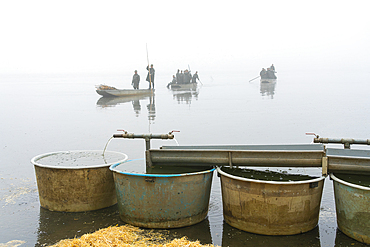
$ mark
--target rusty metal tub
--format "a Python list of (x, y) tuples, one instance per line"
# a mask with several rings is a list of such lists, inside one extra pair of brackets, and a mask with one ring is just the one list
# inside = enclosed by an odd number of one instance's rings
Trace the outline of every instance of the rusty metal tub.
[(312, 230), (318, 223), (323, 186), (325, 177), (321, 177), (308, 180), (300, 181), (283, 182), (277, 181), (267, 181), (245, 178), (229, 174), (217, 168), (218, 174), (221, 179), (221, 184), (223, 207), (223, 211), (225, 222), (234, 227), (248, 232), (266, 235), (294, 235)]
[(102, 155), (103, 151), (99, 150), (95, 151), (65, 151), (43, 154), (32, 158), (31, 163), (34, 165), (38, 188), (40, 204), (43, 208), (53, 211), (72, 212), (91, 211), (111, 206), (117, 203), (113, 175), (109, 168), (112, 164), (121, 163), (127, 160), (127, 155), (119, 152), (107, 151)]
[[(208, 211), (211, 186), (214, 168), (197, 172), (178, 174), (145, 174), (126, 172), (118, 169), (120, 164), (109, 167), (113, 172), (120, 217), (126, 223), (141, 227), (150, 228), (175, 228), (189, 226), (200, 222), (206, 218)], [(122, 165), (131, 163), (135, 167), (135, 160), (124, 162)]]
[(339, 178), (340, 174), (336, 175), (332, 174), (330, 176), (334, 182), (334, 191), (336, 208), (337, 220), (338, 228), (345, 234), (350, 237), (366, 244), (370, 244), (370, 187), (367, 187), (352, 183)]

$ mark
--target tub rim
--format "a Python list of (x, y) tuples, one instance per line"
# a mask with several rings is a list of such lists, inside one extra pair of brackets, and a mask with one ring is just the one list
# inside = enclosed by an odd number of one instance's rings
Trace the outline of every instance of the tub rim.
[(330, 173), (330, 178), (331, 178), (335, 181), (344, 185), (358, 189), (370, 191), (370, 187), (367, 187), (351, 183), (338, 178), (332, 173)]
[(116, 163), (110, 166), (109, 169), (113, 172), (119, 173), (119, 174), (135, 176), (150, 177), (176, 177), (192, 175), (197, 175), (202, 174), (209, 173), (213, 172), (216, 168), (213, 168), (215, 167), (203, 171), (187, 173), (173, 174), (150, 174), (138, 173), (134, 173), (126, 172), (115, 169), (118, 166), (124, 163), (136, 160), (141, 160), (139, 159), (130, 159), (132, 160), (127, 160), (123, 162), (119, 163)]
[(325, 176), (320, 176), (322, 177), (307, 180), (297, 181), (269, 181), (254, 179), (252, 179), (240, 177), (226, 173), (227, 172), (222, 171), (220, 167), (217, 167), (217, 172), (227, 177), (234, 179), (248, 182), (263, 183), (281, 185), (300, 184), (304, 184), (309, 183), (318, 182), (325, 179), (327, 177)]
[[(116, 164), (117, 162), (112, 162), (107, 164), (84, 166), (75, 167), (71, 166), (54, 166), (44, 165), (36, 162), (42, 158), (53, 155), (63, 153), (85, 152), (102, 152), (102, 150), (72, 150), (70, 151), (60, 151), (52, 152), (41, 154), (36, 156), (31, 159), (31, 163), (36, 166), (45, 168), (60, 169), (75, 169), (73, 170), (80, 169), (84, 169), (99, 168), (111, 166), (112, 164)], [(119, 152), (115, 151), (110, 151), (106, 150), (105, 152), (114, 153), (123, 155), (123, 159), (118, 161), (118, 164), (120, 164), (124, 162), (128, 159), (128, 156), (124, 153)]]

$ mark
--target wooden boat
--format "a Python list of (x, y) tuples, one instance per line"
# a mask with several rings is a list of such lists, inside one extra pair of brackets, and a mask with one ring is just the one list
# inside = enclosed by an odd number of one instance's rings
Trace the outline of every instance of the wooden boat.
[(169, 84), (170, 88), (173, 89), (190, 89), (194, 88), (194, 90), (197, 86), (197, 83), (191, 83), (179, 84), (175, 83), (177, 84)]
[(96, 92), (104, 97), (125, 97), (130, 96), (149, 95), (154, 94), (155, 89), (119, 89), (112, 87), (104, 85), (98, 85), (100, 86), (96, 86)]
[(261, 78), (260, 82), (263, 83), (276, 83), (277, 79), (263, 78)]

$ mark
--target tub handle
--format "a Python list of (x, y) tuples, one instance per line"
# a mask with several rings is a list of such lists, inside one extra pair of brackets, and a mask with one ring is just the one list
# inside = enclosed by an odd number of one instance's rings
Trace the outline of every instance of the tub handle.
[(313, 182), (309, 184), (309, 188), (314, 188), (318, 187), (318, 182)]
[(153, 177), (146, 177), (145, 179), (145, 183), (146, 182), (154, 183), (155, 182), (155, 178)]

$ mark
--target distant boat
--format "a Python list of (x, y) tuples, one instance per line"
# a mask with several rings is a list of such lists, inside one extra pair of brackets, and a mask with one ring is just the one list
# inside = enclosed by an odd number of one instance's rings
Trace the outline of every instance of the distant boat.
[(177, 84), (171, 84), (171, 82), (168, 86), (170, 87), (168, 88), (175, 89), (195, 89), (197, 87), (197, 83), (189, 83), (179, 84), (175, 83)]
[(276, 82), (277, 77), (276, 74), (277, 72), (275, 70), (269, 69), (263, 73), (263, 71), (261, 71), (260, 75), (261, 79), (261, 83), (263, 83), (268, 82), (266, 83), (272, 82)]
[(277, 79), (263, 78), (261, 78), (260, 82), (261, 80), (261, 83), (276, 83)]
[(121, 97), (130, 96), (149, 95), (154, 94), (155, 89), (118, 89), (110, 86), (104, 85), (98, 85), (100, 86), (96, 86), (96, 92), (100, 95), (104, 97)]

